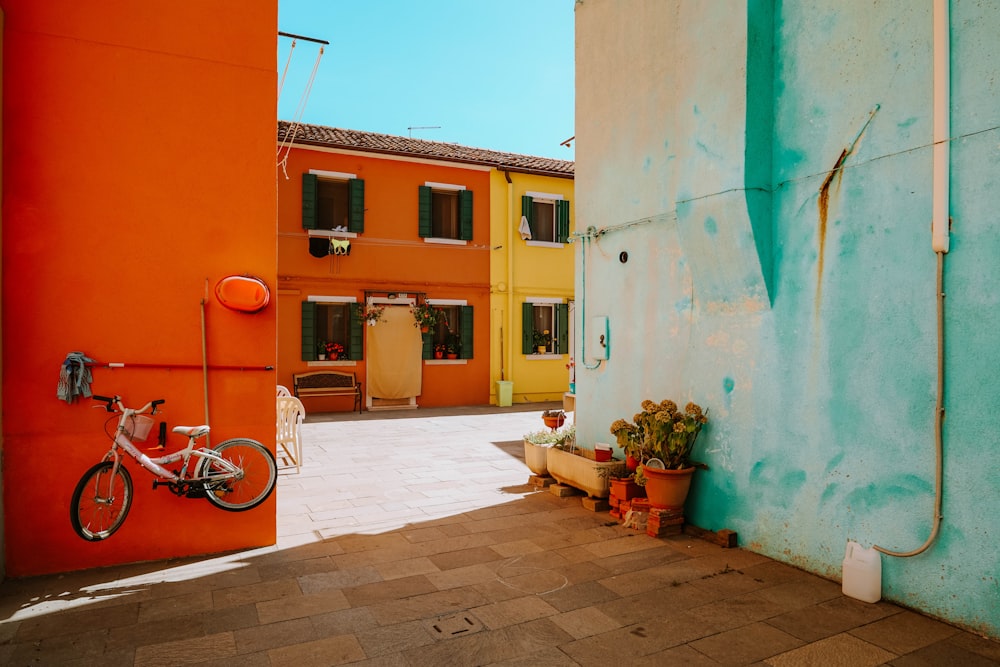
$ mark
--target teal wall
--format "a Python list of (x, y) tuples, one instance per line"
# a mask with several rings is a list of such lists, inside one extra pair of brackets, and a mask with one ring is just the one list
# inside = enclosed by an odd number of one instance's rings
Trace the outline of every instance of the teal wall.
[[(895, 1), (824, 3), (635, 1), (626, 12), (613, 0), (577, 2), (577, 230), (592, 230), (577, 239), (577, 311), (582, 357), (595, 352), (586, 330), (594, 316), (610, 318), (611, 358), (606, 362), (583, 358), (576, 376), (579, 441), (612, 441), (607, 428), (616, 417), (630, 418), (643, 399), (696, 400), (710, 412), (696, 456), (711, 468), (697, 473), (687, 508), (689, 521), (704, 528), (737, 530), (741, 546), (839, 581), (847, 539), (904, 552), (920, 547), (931, 532), (935, 481), (934, 421), (937, 377), (936, 258), (931, 246), (932, 4)], [(945, 261), (944, 517), (936, 543), (923, 554), (905, 559), (883, 556), (883, 598), (1000, 638), (1000, 551), (991, 538), (1000, 532), (999, 384), (992, 375), (1000, 365), (998, 286), (1000, 282), (1000, 129), (1000, 14), (995, 3), (951, 0), (951, 250)]]

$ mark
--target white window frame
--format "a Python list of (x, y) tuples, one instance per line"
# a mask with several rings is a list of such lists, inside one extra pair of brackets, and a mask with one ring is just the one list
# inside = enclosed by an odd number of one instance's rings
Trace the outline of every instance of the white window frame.
[[(344, 304), (357, 303), (357, 298), (352, 296), (307, 295), (306, 300), (310, 302), (334, 304)], [(358, 363), (354, 360), (324, 360), (322, 361), (316, 360), (306, 362), (308, 368), (339, 367), (355, 367)]]
[[(524, 301), (535, 306), (549, 306), (552, 310), (552, 327), (555, 328), (556, 318), (555, 306), (565, 304), (566, 300), (562, 298), (540, 297), (526, 297)], [(537, 354), (521, 355), (527, 360), (549, 360), (562, 358), (562, 355), (557, 352), (550, 352), (543, 354)], [(563, 244), (556, 244), (555, 245), (560, 246)], [(549, 344), (554, 346), (554, 343)]]
[[(467, 306), (469, 301), (462, 299), (424, 299), (427, 304), (433, 306)], [(423, 359), (424, 365), (465, 365), (471, 360), (467, 359)]]
[[(434, 190), (458, 193), (457, 192), (469, 189), (464, 185), (425, 181), (423, 185), (432, 189), (432, 193)], [(425, 243), (447, 245), (452, 245), (467, 246), (470, 241), (462, 239), (453, 239), (438, 237), (426, 237), (422, 239)]]
[[(308, 173), (316, 176), (320, 179), (329, 181), (346, 182), (357, 178), (357, 175), (353, 173), (339, 172), (315, 169), (310, 169)], [(359, 237), (356, 232), (327, 230), (320, 230), (312, 229), (307, 231), (309, 237), (332, 238), (343, 238), (350, 239)]]
[[(553, 208), (552, 227), (552, 234), (553, 238), (558, 238), (558, 224), (556, 218), (557, 214), (556, 209), (556, 201), (560, 201), (565, 199), (564, 195), (559, 194), (531, 191), (526, 191), (523, 195), (532, 197), (533, 202), (546, 203), (551, 203)], [(549, 241), (527, 240), (525, 245), (533, 247), (558, 248), (563, 248), (565, 244), (555, 241)]]

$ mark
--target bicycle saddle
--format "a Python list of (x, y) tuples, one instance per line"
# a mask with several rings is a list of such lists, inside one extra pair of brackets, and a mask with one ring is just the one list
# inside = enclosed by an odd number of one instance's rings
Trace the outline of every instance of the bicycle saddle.
[(209, 425), (200, 425), (198, 426), (175, 426), (171, 431), (190, 437), (197, 438), (205, 435), (209, 433), (210, 429)]

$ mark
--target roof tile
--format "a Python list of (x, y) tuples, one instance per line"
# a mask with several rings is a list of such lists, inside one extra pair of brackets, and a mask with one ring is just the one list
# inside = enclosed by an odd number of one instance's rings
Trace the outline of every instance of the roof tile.
[(292, 131), (293, 123), (286, 121), (278, 121), (278, 142), (284, 142), (288, 133), (293, 132), (293, 143), (428, 158), (482, 165), (499, 169), (573, 178), (574, 172), (574, 162), (570, 161), (489, 150), (464, 146), (457, 144), (419, 139), (300, 123)]

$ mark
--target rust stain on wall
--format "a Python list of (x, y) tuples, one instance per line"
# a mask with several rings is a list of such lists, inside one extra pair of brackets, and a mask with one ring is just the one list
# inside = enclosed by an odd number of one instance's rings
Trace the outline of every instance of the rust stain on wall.
[(819, 191), (818, 206), (819, 219), (818, 242), (817, 284), (815, 302), (815, 314), (818, 318), (821, 302), (824, 262), (825, 258), (824, 253), (829, 207), (830, 188), (835, 179), (839, 188), (840, 179), (847, 157), (853, 153), (855, 148), (881, 106), (877, 103), (869, 113), (867, 119), (849, 146), (842, 151), (834, 166), (825, 179)]
[(840, 175), (845, 161), (850, 151), (845, 148), (840, 155), (832, 170), (828, 174), (819, 191), (818, 206), (819, 225), (818, 230), (818, 247), (817, 278), (815, 302), (815, 311), (818, 315), (821, 303), (824, 260), (825, 239), (827, 228), (830, 189), (834, 179)]

